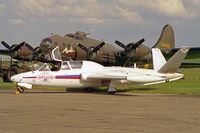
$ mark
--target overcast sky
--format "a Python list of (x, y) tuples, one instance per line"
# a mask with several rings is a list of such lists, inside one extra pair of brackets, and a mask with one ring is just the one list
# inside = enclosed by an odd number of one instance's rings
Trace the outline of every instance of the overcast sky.
[[(67, 33), (73, 33), (78, 30), (90, 33), (90, 37), (93, 37), (97, 39), (103, 39), (107, 42), (113, 44), (116, 39), (126, 43), (137, 41), (142, 38), (146, 40), (144, 44), (152, 47), (159, 37), (162, 29), (165, 24), (169, 24), (174, 28), (176, 40), (176, 47), (187, 46), (200, 46), (200, 0), (0, 0), (0, 39), (12, 44), (15, 43), (19, 43), (25, 41), (35, 47), (39, 44), (42, 39), (48, 36), (52, 33), (63, 35)], [(4, 48), (1, 45), (0, 48)]]

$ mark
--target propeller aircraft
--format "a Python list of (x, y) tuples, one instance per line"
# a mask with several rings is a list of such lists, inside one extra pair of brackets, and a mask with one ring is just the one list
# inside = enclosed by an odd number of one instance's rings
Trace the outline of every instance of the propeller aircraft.
[[(62, 60), (66, 61), (71, 59), (78, 60), (89, 60), (94, 61), (100, 63), (104, 65), (124, 65), (127, 60), (132, 57), (139, 59), (146, 58), (151, 58), (151, 48), (150, 48), (142, 44), (146, 40), (142, 39), (135, 43), (132, 42), (126, 45), (121, 42), (116, 40), (115, 43), (122, 48), (118, 48), (113, 45), (106, 43), (103, 41), (98, 40), (88, 37), (86, 32), (78, 31), (74, 34), (70, 33), (64, 36), (56, 35), (52, 35), (42, 40), (39, 47), (34, 48), (27, 43), (23, 42), (17, 45), (10, 46), (4, 41), (0, 42), (8, 49), (7, 55), (8, 54), (13, 58), (19, 60), (31, 61), (34, 60), (40, 61), (47, 62), (53, 61), (50, 54), (53, 49), (58, 46), (61, 52)], [(158, 41), (152, 48), (159, 48), (162, 50), (174, 48), (174, 33), (172, 28), (170, 25), (166, 25), (164, 28)], [(1, 52), (5, 52), (5, 50)]]

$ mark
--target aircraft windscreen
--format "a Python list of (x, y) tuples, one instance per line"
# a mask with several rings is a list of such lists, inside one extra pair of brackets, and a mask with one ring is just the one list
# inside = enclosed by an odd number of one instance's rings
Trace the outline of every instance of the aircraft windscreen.
[(74, 35), (75, 34), (70, 33), (68, 34), (67, 34), (64, 36), (72, 37), (73, 39)]
[(61, 70), (69, 70), (70, 68), (67, 62), (63, 62), (62, 67), (61, 65)]
[(47, 38), (43, 40), (42, 41), (40, 45), (41, 50), (45, 53), (47, 53), (51, 50), (53, 43), (51, 39), (49, 38)]
[(52, 50), (52, 59), (56, 61), (62, 61), (62, 59), (59, 48), (58, 46)]
[(49, 66), (45, 63), (39, 70), (40, 71), (50, 71), (50, 70)]
[(50, 38), (46, 38), (43, 40), (42, 41), (43, 44), (48, 46), (51, 45), (52, 45), (52, 40)]
[(78, 69), (82, 68), (83, 62), (81, 61), (69, 61), (69, 63), (72, 69)]

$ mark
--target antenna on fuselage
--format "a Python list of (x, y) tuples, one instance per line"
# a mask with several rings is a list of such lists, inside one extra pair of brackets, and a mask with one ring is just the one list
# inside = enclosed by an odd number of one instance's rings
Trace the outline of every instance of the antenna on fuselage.
[(134, 63), (134, 68), (137, 68), (136, 63)]

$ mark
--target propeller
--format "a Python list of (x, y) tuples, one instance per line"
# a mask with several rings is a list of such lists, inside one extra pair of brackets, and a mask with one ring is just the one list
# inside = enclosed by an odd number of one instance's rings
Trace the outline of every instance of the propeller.
[(126, 57), (127, 57), (127, 59), (124, 65), (124, 66), (128, 64), (129, 66), (130, 64), (130, 53), (133, 52), (135, 53), (136, 52), (136, 48), (138, 48), (145, 40), (143, 37), (142, 39), (135, 43), (130, 43), (126, 45), (121, 42), (117, 40), (115, 42), (116, 44), (124, 49)]
[(5, 42), (4, 41), (0, 42), (2, 43), (4, 47), (6, 47), (9, 51), (11, 57), (16, 58), (18, 57), (21, 58), (20, 56), (30, 56), (28, 55), (34, 51), (34, 50), (29, 44), (24, 41), (19, 44), (14, 44), (11, 46)]
[(142, 39), (135, 43), (129, 43), (127, 46), (121, 42), (117, 40), (115, 42), (118, 46), (122, 47), (125, 51), (130, 52), (133, 50), (134, 50), (142, 44), (145, 40), (143, 37)]
[(13, 50), (6, 42), (3, 41), (1, 42), (4, 46), (5, 47), (10, 51), (14, 51)]
[(105, 42), (101, 42), (101, 43), (96, 46), (97, 47), (92, 46), (88, 48), (83, 45), (79, 43), (76, 45), (87, 53), (87, 59), (90, 60), (94, 60), (96, 56), (96, 54), (105, 44)]

